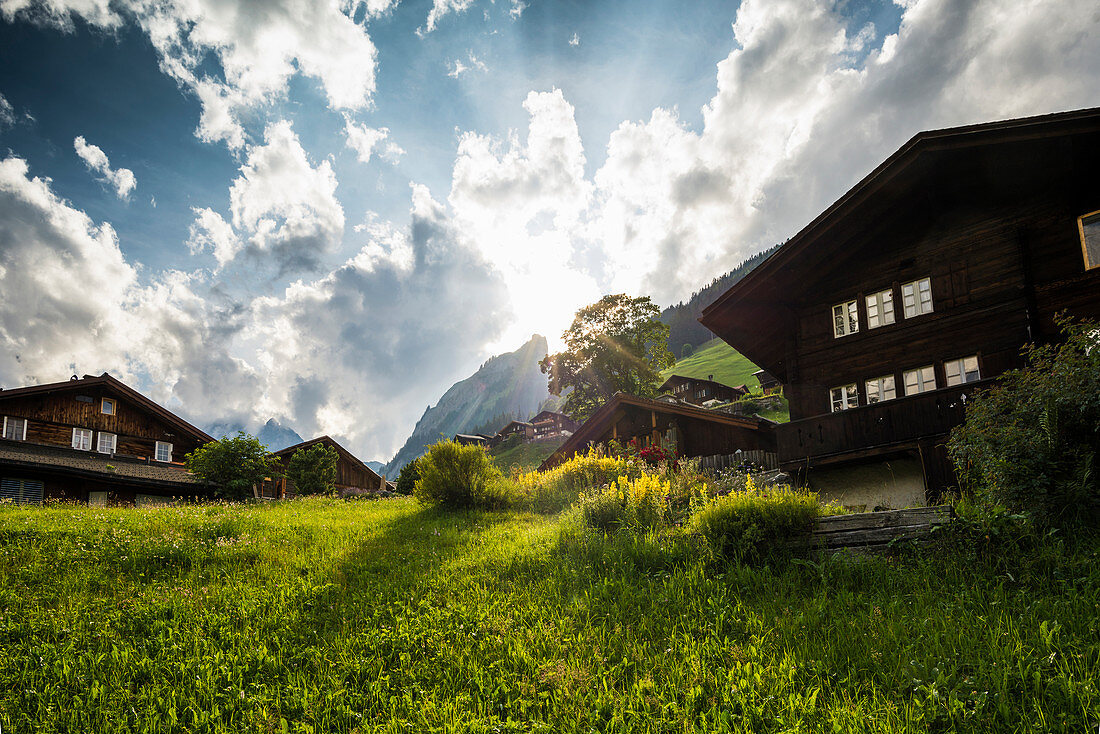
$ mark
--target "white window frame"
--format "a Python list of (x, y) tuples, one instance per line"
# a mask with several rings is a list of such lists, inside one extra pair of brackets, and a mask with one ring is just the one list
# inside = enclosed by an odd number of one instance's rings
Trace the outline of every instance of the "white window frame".
[(830, 406), (833, 413), (858, 407), (858, 388), (856, 382), (851, 384), (834, 387), (830, 389)]
[(948, 387), (979, 381), (981, 377), (979, 360), (976, 354), (944, 362), (945, 382)]
[[(25, 441), (28, 421), (24, 418), (12, 417), (4, 416), (3, 421), (3, 426), (1, 436), (6, 439), (10, 440)], [(9, 425), (14, 425), (14, 421), (22, 421), (22, 431), (20, 437), (9, 436)]]
[(1086, 233), (1086, 226), (1091, 228), (1100, 225), (1100, 209), (1083, 215), (1077, 219), (1078, 228), (1079, 232), (1085, 269), (1089, 270), (1100, 267), (1100, 256), (1095, 258), (1090, 257), (1089, 250), (1089, 240), (1093, 240), (1094, 244), (1093, 249), (1100, 252), (1100, 242), (1097, 242), (1098, 236), (1088, 237)]
[(92, 443), (92, 435), (93, 433), (91, 429), (77, 428), (73, 428), (72, 443), (72, 448), (84, 451), (90, 451)]
[(865, 301), (868, 329), (894, 324), (896, 320), (893, 299), (893, 292), (892, 287), (866, 296)]
[(834, 338), (839, 338), (859, 332), (858, 305), (858, 300), (851, 300), (834, 305), (832, 309), (832, 317), (834, 333)]
[[(154, 460), (161, 462), (170, 463), (172, 460), (173, 444), (168, 442), (156, 441), (155, 444)], [(161, 459), (161, 447), (167, 447), (167, 459)]]
[[(116, 415), (117, 403), (114, 399), (106, 398), (101, 398), (101, 413), (108, 415)], [(109, 404), (110, 410), (106, 409)]]
[[(935, 372), (934, 365), (927, 365), (904, 371), (903, 376), (904, 389), (906, 396), (915, 395), (935, 390), (938, 387)], [(910, 375), (915, 377), (916, 389), (910, 391)], [(931, 379), (927, 379), (930, 373)]]
[(930, 277), (926, 277), (903, 284), (901, 288), (904, 317), (908, 319), (934, 312), (934, 307), (931, 290)]
[(894, 375), (886, 375), (881, 377), (870, 379), (865, 382), (865, 389), (866, 403), (869, 405), (896, 399), (897, 395), (896, 388), (896, 380)]
[[(101, 431), (97, 435), (96, 450), (98, 453), (109, 454), (113, 455), (116, 451), (117, 445), (117, 435), (109, 432)], [(105, 439), (108, 439), (107, 443), (109, 444), (106, 448), (104, 444)]]

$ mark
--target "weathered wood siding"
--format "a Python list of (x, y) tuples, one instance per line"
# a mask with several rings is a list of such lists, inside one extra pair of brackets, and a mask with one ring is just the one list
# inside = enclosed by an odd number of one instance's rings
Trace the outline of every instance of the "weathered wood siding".
[[(102, 431), (116, 434), (116, 454), (146, 458), (154, 458), (156, 440), (173, 444), (173, 461), (180, 462), (185, 455), (200, 445), (198, 441), (180, 434), (178, 429), (133, 403), (98, 386), (85, 391), (61, 392), (42, 395), (16, 396), (6, 400), (0, 392), (0, 414), (28, 419), (26, 441), (61, 446), (72, 446), (72, 428), (90, 429), (97, 434)], [(109, 415), (101, 413), (101, 398), (109, 398), (115, 400), (115, 414)], [(78, 396), (91, 398), (91, 402), (77, 400)], [(91, 449), (95, 450), (96, 435)]]

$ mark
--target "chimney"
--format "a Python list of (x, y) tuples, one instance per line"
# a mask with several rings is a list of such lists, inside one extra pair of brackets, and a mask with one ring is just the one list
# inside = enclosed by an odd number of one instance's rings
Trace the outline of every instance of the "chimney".
[(713, 382), (713, 378), (714, 376), (713, 374), (709, 374), (707, 380)]

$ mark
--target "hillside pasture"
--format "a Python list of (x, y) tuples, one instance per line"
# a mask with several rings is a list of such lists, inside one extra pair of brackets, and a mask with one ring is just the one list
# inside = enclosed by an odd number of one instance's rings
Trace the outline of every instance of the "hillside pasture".
[(364, 503), (312, 498), (281, 503), (140, 509), (0, 506), (0, 725), (4, 731), (519, 732), (797, 732), (1088, 731), (1100, 717), (1100, 566), (1096, 544), (1067, 549), (1049, 538), (1026, 553), (983, 554), (962, 549), (857, 561), (841, 558), (752, 566), (715, 561), (685, 535), (584, 532), (568, 514), (556, 517), (517, 513), (441, 513), (406, 499)]

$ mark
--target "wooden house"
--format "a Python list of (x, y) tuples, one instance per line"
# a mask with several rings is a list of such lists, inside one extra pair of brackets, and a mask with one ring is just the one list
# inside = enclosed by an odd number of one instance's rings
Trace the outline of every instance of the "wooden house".
[(700, 322), (784, 384), (792, 422), (777, 427), (778, 457), (783, 468), (804, 474), (813, 488), (853, 505), (904, 506), (937, 499), (955, 480), (944, 446), (949, 431), (963, 420), (965, 399), (1005, 370), (1021, 365), (1020, 347), (1026, 343), (1058, 340), (1055, 313), (1100, 318), (1100, 122), (1100, 108), (919, 133), (703, 312)]
[(452, 441), (461, 445), (469, 445), (488, 446), (490, 439), (491, 438), (480, 434), (456, 434), (452, 437)]
[(777, 392), (781, 390), (782, 386), (779, 380), (765, 370), (758, 370), (752, 374), (758, 381), (761, 392), (765, 395), (769, 395)]
[(634, 440), (640, 448), (655, 445), (674, 447), (680, 456), (693, 457), (732, 454), (738, 450), (775, 452), (774, 422), (763, 418), (736, 416), (725, 412), (708, 410), (676, 401), (648, 399), (617, 393), (572, 433), (558, 450), (544, 461), (539, 470), (552, 468), (594, 445), (605, 444), (613, 440), (625, 445)]
[(498, 431), (497, 437), (503, 440), (515, 436), (519, 436), (524, 440), (531, 440), (534, 436), (534, 428), (531, 422), (516, 421), (512, 421)]
[[(278, 458), (285, 468), (289, 466), (290, 459), (298, 450), (311, 448), (319, 443), (336, 450), (338, 456), (337, 471), (335, 483), (338, 493), (344, 496), (362, 494), (371, 494), (387, 488), (383, 478), (332, 438), (325, 435), (276, 451), (273, 455)], [(286, 476), (274, 482), (265, 482), (264, 496), (270, 498), (288, 498), (297, 495), (293, 481)]]
[(747, 394), (748, 390), (745, 386), (733, 387), (714, 381), (713, 375), (709, 375), (707, 379), (672, 375), (658, 388), (659, 392), (669, 394), (684, 402), (696, 405), (701, 405), (715, 401), (726, 403), (732, 402)]
[(570, 435), (581, 425), (565, 414), (544, 410), (531, 419), (533, 440), (542, 440), (561, 437)]
[(0, 499), (21, 503), (38, 503), (46, 499), (63, 499), (95, 505), (164, 503), (172, 498), (206, 496), (209, 490), (181, 464), (184, 456), (212, 439), (209, 435), (106, 373), (99, 376), (86, 375), (63, 382), (0, 390), (0, 413), (3, 422), (0, 443)]

